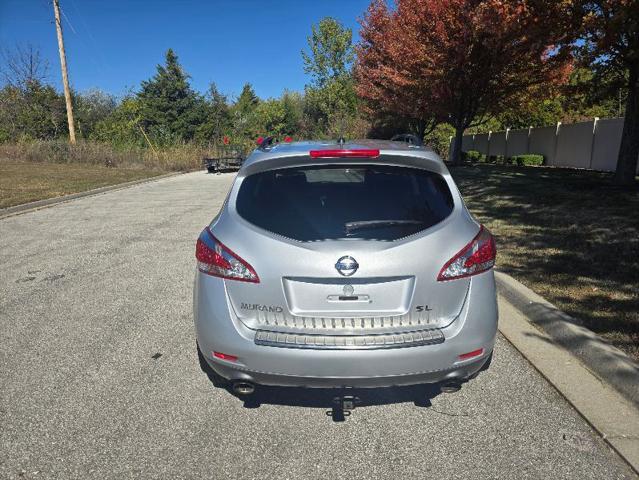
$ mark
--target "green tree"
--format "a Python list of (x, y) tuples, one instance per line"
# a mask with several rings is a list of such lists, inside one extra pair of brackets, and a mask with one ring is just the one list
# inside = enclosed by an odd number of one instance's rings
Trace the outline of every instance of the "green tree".
[(242, 91), (236, 102), (234, 106), (235, 111), (243, 114), (248, 115), (252, 113), (259, 102), (259, 99), (255, 93), (253, 88), (250, 83), (246, 83), (243, 87)]
[(571, 74), (568, 84), (565, 88), (560, 100), (564, 114), (561, 121), (566, 122), (580, 121), (594, 117), (612, 117), (623, 116), (624, 105), (628, 91), (624, 87), (626, 79), (618, 76), (612, 72), (599, 70), (596, 65), (585, 64), (573, 70)]
[(205, 115), (205, 103), (201, 96), (192, 90), (189, 83), (189, 76), (185, 73), (172, 49), (169, 49), (166, 53), (164, 65), (158, 65), (156, 74), (149, 80), (142, 82), (140, 92), (136, 95), (140, 103), (141, 126), (161, 143), (168, 143), (193, 139), (197, 126), (203, 122)]
[(302, 122), (304, 110), (304, 98), (299, 92), (292, 92), (285, 90), (281, 98), (281, 100), (285, 113), (285, 133), (299, 138), (302, 134)]
[(101, 121), (97, 122), (91, 133), (90, 139), (94, 140), (108, 142), (116, 146), (138, 146), (142, 147), (148, 145), (142, 133), (141, 118), (141, 101), (135, 96), (126, 96), (120, 103), (114, 111), (107, 117)]
[(322, 87), (332, 80), (350, 75), (350, 69), (355, 56), (352, 45), (352, 30), (346, 28), (338, 21), (330, 17), (326, 17), (321, 20), (318, 25), (312, 25), (312, 33), (307, 39), (309, 49), (308, 53), (302, 50), (301, 54), (304, 64), (304, 71), (312, 76), (315, 86)]
[(218, 90), (216, 85), (213, 81), (209, 87), (206, 100), (205, 115), (205, 119), (203, 123), (199, 125), (196, 134), (196, 139), (200, 142), (218, 144), (224, 135), (230, 133), (231, 127), (231, 116), (227, 97)]
[(117, 106), (117, 102), (114, 96), (98, 89), (93, 89), (86, 92), (73, 95), (74, 103), (74, 109), (76, 121), (76, 127), (78, 131), (83, 138), (90, 138), (97, 124), (111, 115), (115, 110)]
[(504, 110), (490, 119), (488, 123), (469, 130), (473, 132), (504, 130), (506, 128), (518, 128), (537, 127), (553, 125), (560, 121), (564, 123), (571, 123), (590, 120), (594, 117), (606, 118), (622, 116), (626, 93), (620, 86), (618, 81), (598, 73), (590, 66), (584, 66), (573, 69), (566, 85), (562, 86), (557, 94), (549, 98), (532, 96), (509, 108), (505, 106)]
[(253, 117), (253, 132), (255, 136), (263, 136), (272, 135), (278, 137), (287, 134), (287, 125), (286, 110), (282, 101), (278, 99), (269, 99), (259, 103), (256, 108)]
[(254, 115), (256, 107), (259, 103), (259, 99), (255, 93), (250, 83), (246, 83), (243, 87), (242, 91), (232, 108), (232, 113), (233, 129), (236, 135), (246, 138), (253, 137), (255, 133), (254, 122)]
[(325, 136), (349, 136), (350, 126), (354, 123), (357, 112), (357, 98), (355, 94), (352, 77), (344, 77), (330, 81), (320, 88), (305, 87), (305, 113), (314, 127), (314, 135)]
[(346, 135), (354, 123), (357, 112), (357, 101), (351, 69), (354, 56), (354, 51), (352, 43), (352, 30), (346, 28), (334, 18), (326, 17), (320, 21), (318, 25), (312, 27), (312, 33), (307, 39), (309, 52), (302, 51), (305, 72), (310, 74), (312, 78), (311, 84), (305, 87), (305, 114), (312, 128), (314, 135)]
[(21, 139), (54, 139), (67, 134), (66, 113), (64, 99), (52, 86), (44, 84), (37, 80), (30, 80), (18, 86), (6, 85), (0, 90), (0, 140), (7, 141), (15, 141)]
[(435, 150), (441, 158), (448, 159), (449, 155), (450, 138), (454, 135), (455, 131), (454, 127), (447, 123), (441, 123), (436, 126), (429, 132), (425, 135), (424, 142), (426, 144)]

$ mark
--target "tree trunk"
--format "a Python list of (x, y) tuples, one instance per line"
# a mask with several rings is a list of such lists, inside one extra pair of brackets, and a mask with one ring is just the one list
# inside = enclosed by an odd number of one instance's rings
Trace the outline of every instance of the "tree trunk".
[(419, 138), (423, 141), (424, 139), (426, 128), (426, 122), (420, 119), (414, 120), (408, 120), (408, 129), (409, 133), (413, 134)]
[(461, 152), (462, 147), (463, 135), (465, 129), (462, 127), (457, 127), (455, 133), (452, 146), (452, 150), (450, 156), (450, 160), (453, 165), (460, 165), (462, 162), (462, 150)]
[(614, 182), (619, 185), (634, 185), (639, 155), (639, 64), (630, 69), (628, 93), (623, 130), (621, 142), (614, 179)]
[(420, 139), (423, 143), (425, 134), (426, 126), (426, 121), (422, 120), (418, 120), (417, 125), (417, 131), (416, 133), (419, 139)]

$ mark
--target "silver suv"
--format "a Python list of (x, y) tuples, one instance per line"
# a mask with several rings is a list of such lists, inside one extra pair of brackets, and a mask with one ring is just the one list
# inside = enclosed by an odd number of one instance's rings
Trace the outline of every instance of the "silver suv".
[(197, 270), (194, 289), (194, 314), (201, 367), (221, 383), (230, 381), (236, 393), (250, 394), (257, 385), (324, 387), (377, 387), (441, 382), (444, 387), (454, 389), (486, 368), (492, 355), (497, 325), (497, 307), (493, 268), (496, 252), (493, 236), (470, 215), (443, 161), (430, 148), (389, 141), (362, 141), (350, 143), (300, 142), (274, 145), (266, 142), (249, 156), (239, 171), (221, 211), (201, 233), (196, 246)]

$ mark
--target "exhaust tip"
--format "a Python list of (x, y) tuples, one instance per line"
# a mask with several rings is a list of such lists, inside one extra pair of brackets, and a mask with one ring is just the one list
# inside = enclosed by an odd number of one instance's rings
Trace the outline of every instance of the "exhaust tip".
[(255, 388), (254, 384), (249, 382), (243, 381), (235, 381), (232, 386), (233, 392), (239, 395), (245, 396), (254, 393)]
[(442, 393), (453, 393), (458, 392), (461, 388), (461, 383), (456, 381), (450, 381), (443, 383), (440, 385), (440, 389)]

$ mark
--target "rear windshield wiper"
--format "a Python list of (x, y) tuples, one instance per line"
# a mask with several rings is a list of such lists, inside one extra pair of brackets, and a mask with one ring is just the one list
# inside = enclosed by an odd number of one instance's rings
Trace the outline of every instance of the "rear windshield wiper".
[(422, 225), (426, 222), (418, 220), (405, 220), (399, 219), (397, 220), (377, 220), (359, 221), (347, 222), (344, 226), (345, 232), (347, 236), (354, 231), (359, 230), (382, 228), (401, 225)]

